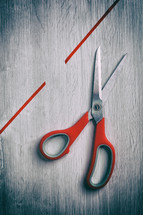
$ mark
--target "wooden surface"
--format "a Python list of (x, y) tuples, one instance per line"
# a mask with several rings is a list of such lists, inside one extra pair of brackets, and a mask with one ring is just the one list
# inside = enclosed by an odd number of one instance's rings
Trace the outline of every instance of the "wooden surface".
[[(0, 136), (0, 215), (33, 215), (65, 215), (91, 215), (95, 214), (100, 215), (141, 215), (143, 210), (143, 173), (142, 169), (143, 155), (143, 81), (143, 19), (142, 15), (143, 7), (142, 0), (121, 0), (113, 10), (65, 66), (64, 60), (113, 2), (113, 0), (82, 0), (78, 1), (60, 0), (0, 0), (0, 7), (0, 129), (42, 83), (46, 80), (46, 86), (37, 96)], [(76, 122), (90, 107), (91, 89), (94, 53), (99, 45), (101, 46), (102, 62), (102, 83), (104, 83), (122, 56), (128, 52), (128, 57), (118, 80), (105, 106), (106, 130), (106, 135), (116, 149), (116, 164), (112, 177), (109, 182), (104, 188), (97, 191), (92, 191), (84, 184), (92, 152), (94, 126), (91, 121), (86, 127), (72, 147), (69, 154), (60, 160), (53, 162), (46, 161), (39, 156), (38, 147), (39, 141), (44, 134), (52, 130), (67, 128)]]

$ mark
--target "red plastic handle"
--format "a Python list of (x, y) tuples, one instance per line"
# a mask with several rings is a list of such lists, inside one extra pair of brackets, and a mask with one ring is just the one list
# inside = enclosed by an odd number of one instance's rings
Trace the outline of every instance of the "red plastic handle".
[[(104, 118), (97, 124), (96, 128), (96, 132), (94, 146), (92, 158), (91, 164), (89, 170), (87, 177), (87, 182), (90, 187), (94, 189), (100, 188), (107, 184), (112, 174), (114, 168), (115, 160), (115, 150), (113, 146), (108, 140), (105, 135), (105, 127)], [(104, 147), (104, 149), (108, 151), (109, 166), (106, 171), (105, 177), (99, 182), (95, 183), (93, 183), (91, 179), (93, 176), (94, 171), (96, 171), (96, 167), (98, 156), (98, 150), (101, 148), (99, 147)]]
[[(43, 137), (40, 142), (40, 151), (44, 157), (51, 160), (55, 160), (60, 158), (69, 152), (69, 149), (72, 144), (79, 135), (84, 128), (86, 126), (89, 121), (88, 116), (88, 112), (86, 112), (80, 119), (78, 122), (71, 127), (67, 129), (63, 130), (61, 130), (53, 131), (49, 133), (44, 136)], [(63, 150), (59, 153), (55, 155), (54, 156), (47, 153), (46, 152), (44, 149), (44, 143), (50, 138), (52, 138), (58, 136), (62, 136), (62, 135), (66, 137), (67, 141), (66, 145)]]

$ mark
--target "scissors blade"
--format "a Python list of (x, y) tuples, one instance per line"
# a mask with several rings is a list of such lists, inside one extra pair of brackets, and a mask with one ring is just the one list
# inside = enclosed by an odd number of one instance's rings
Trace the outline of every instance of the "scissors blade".
[(102, 94), (101, 79), (101, 58), (100, 47), (99, 47), (96, 52), (94, 63), (94, 67), (93, 82), (93, 93), (92, 91), (93, 98), (94, 100), (94, 97), (101, 99), (102, 99)]
[(91, 115), (94, 119), (97, 124), (103, 117), (102, 110), (102, 95), (101, 78), (101, 60), (100, 47), (99, 47), (96, 52), (94, 63), (94, 67), (93, 82), (92, 100), (91, 109)]
[(120, 61), (114, 70), (109, 77), (105, 83), (102, 88), (102, 91), (103, 103), (105, 103), (110, 93), (114, 86), (116, 81), (117, 81), (117, 79), (120, 74), (120, 72), (121, 70), (127, 55), (126, 53), (121, 59)]

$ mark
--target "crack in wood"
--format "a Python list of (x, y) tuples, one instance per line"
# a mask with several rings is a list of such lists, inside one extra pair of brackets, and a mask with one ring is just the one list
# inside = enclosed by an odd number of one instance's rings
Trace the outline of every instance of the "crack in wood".
[(0, 176), (2, 173), (2, 171), (4, 167), (4, 162), (3, 149), (3, 140), (0, 134)]

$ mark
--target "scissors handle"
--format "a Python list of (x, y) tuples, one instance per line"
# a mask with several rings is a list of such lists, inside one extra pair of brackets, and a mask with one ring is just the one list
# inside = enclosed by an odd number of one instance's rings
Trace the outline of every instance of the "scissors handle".
[[(71, 127), (67, 129), (63, 130), (59, 130), (53, 131), (49, 133), (44, 136), (43, 137), (40, 142), (40, 151), (44, 157), (51, 160), (55, 160), (60, 158), (66, 154), (69, 153), (69, 149), (72, 144), (79, 135), (84, 128), (87, 124), (89, 121), (88, 116), (88, 112), (86, 112), (80, 119), (78, 122)], [(56, 154), (52, 154), (48, 152), (45, 150), (45, 146), (46, 142), (50, 141), (56, 137), (59, 137), (63, 139), (65, 143), (63, 148), (57, 153)], [(56, 144), (55, 142), (54, 144)]]
[[(87, 177), (87, 182), (89, 186), (93, 189), (100, 188), (107, 184), (112, 174), (114, 168), (115, 160), (115, 150), (113, 146), (108, 140), (105, 135), (105, 127), (104, 118), (102, 118), (102, 120), (98, 123), (96, 127), (96, 131), (94, 143), (93, 153), (91, 162), (89, 170)], [(98, 172), (100, 172), (102, 168), (103, 172), (100, 177), (98, 174)], [(100, 156), (102, 155), (106, 156), (104, 157)], [(101, 160), (99, 159), (100, 157), (101, 159)]]

